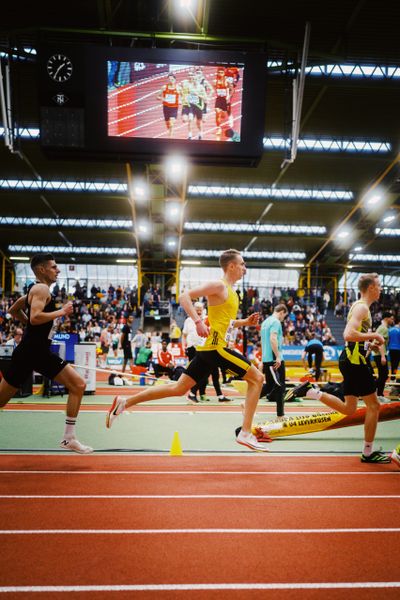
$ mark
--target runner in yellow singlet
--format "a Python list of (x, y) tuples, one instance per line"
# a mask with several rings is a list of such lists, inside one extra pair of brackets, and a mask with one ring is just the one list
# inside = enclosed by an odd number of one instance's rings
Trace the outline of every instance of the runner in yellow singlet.
[(373, 444), (377, 427), (380, 405), (376, 391), (376, 383), (370, 363), (369, 356), (371, 349), (375, 349), (384, 343), (384, 339), (379, 333), (371, 331), (372, 321), (369, 306), (380, 298), (381, 286), (377, 273), (363, 275), (359, 278), (358, 285), (361, 298), (353, 304), (349, 312), (345, 329), (343, 335), (345, 342), (345, 347), (339, 359), (339, 368), (343, 376), (344, 402), (335, 396), (322, 391), (319, 387), (306, 382), (292, 389), (286, 396), (286, 401), (289, 397), (299, 397), (304, 396), (319, 400), (331, 408), (345, 415), (352, 415), (357, 409), (358, 397), (366, 403), (366, 413), (364, 425), (364, 448), (361, 457), (361, 462), (378, 463), (390, 463), (390, 458), (386, 453), (379, 451), (373, 451)]
[[(254, 450), (267, 451), (265, 444), (259, 442), (251, 432), (252, 423), (263, 382), (262, 374), (246, 357), (228, 347), (232, 330), (237, 327), (256, 325), (259, 319), (259, 313), (254, 313), (245, 319), (237, 319), (238, 297), (232, 286), (246, 274), (246, 266), (239, 251), (231, 249), (222, 253), (219, 260), (223, 273), (223, 279), (205, 284), (180, 294), (180, 304), (195, 323), (198, 336), (207, 338), (204, 345), (197, 347), (195, 356), (179, 379), (175, 384), (151, 388), (128, 398), (116, 397), (107, 414), (106, 426), (110, 427), (117, 416), (127, 409), (141, 402), (174, 396), (183, 396), (196, 384), (209, 375), (215, 366), (223, 367), (226, 372), (236, 377), (243, 378), (248, 384), (242, 426), (237, 433), (236, 442)], [(210, 326), (206, 325), (194, 308), (192, 301), (200, 297), (206, 297), (208, 301), (208, 318)]]

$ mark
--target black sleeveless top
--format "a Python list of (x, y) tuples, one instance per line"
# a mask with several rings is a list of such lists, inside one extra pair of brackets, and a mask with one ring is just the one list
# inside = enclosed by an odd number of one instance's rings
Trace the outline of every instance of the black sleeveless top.
[[(28, 320), (24, 333), (23, 340), (27, 342), (32, 342), (44, 344), (49, 344), (54, 334), (53, 327), (54, 320), (51, 320), (45, 323), (38, 325), (32, 325), (30, 321), (30, 315), (31, 307), (28, 301), (29, 294), (35, 283), (33, 283), (28, 287), (26, 301), (26, 312)], [(47, 305), (44, 307), (43, 312), (49, 313), (57, 310), (53, 296), (51, 298)]]

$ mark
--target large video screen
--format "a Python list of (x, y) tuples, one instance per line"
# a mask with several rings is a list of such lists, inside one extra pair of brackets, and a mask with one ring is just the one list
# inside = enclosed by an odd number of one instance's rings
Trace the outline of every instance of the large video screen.
[(145, 48), (63, 44), (42, 44), (39, 50), (41, 134), (41, 145), (46, 154), (55, 158), (75, 158), (123, 161), (157, 162), (172, 153), (186, 156), (192, 163), (255, 166), (262, 156), (265, 116), (266, 56), (260, 53), (216, 50), (188, 50), (169, 48)]
[(108, 136), (135, 138), (170, 139), (199, 141), (240, 142), (242, 121), (243, 65), (203, 65), (107, 61), (108, 83), (107, 103), (108, 129)]

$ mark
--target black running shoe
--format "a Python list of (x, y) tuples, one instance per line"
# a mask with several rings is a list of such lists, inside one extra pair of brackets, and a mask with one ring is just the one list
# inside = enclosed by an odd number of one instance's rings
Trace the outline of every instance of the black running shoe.
[(294, 401), (295, 398), (304, 397), (308, 391), (314, 387), (314, 385), (310, 382), (309, 381), (305, 381), (289, 390), (286, 394), (283, 401), (287, 402)]
[(231, 399), (230, 399), (224, 396), (220, 397), (218, 399), (219, 402), (224, 403), (230, 402), (233, 400)]
[(374, 451), (371, 455), (367, 456), (366, 457), (363, 453), (361, 456), (361, 462), (368, 463), (390, 463), (391, 459), (389, 455), (381, 451)]

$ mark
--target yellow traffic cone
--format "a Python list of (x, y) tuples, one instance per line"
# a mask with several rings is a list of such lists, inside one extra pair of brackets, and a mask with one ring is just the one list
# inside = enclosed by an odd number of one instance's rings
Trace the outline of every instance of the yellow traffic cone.
[(183, 453), (179, 436), (179, 433), (176, 431), (173, 436), (171, 447), (169, 452), (170, 456), (181, 456), (184, 454)]

